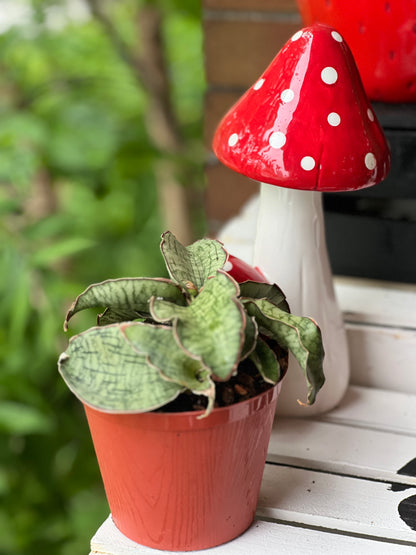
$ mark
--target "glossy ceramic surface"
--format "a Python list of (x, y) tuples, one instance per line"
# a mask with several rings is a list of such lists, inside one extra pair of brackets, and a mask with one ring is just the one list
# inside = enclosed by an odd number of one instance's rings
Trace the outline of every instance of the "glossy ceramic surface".
[(350, 0), (298, 0), (299, 9), (305, 24), (310, 25), (317, 22), (329, 24), (337, 29), (344, 36), (350, 47), (355, 58), (367, 94), (371, 100), (390, 102), (416, 102), (416, 4), (414, 0), (364, 0), (358, 3)]
[(242, 533), (251, 523), (254, 517), (280, 384), (250, 400), (224, 408), (216, 409), (208, 418), (198, 419), (198, 413), (105, 414), (89, 407), (85, 408), (109, 504), (115, 524), (127, 537), (141, 544), (158, 549), (171, 550), (191, 550), (207, 548), (227, 541)]
[(238, 172), (259, 181), (290, 188), (323, 191), (355, 190), (373, 185), (385, 178), (390, 166), (390, 154), (383, 132), (365, 94), (353, 57), (343, 37), (331, 27), (324, 25), (314, 25), (296, 32), (257, 81), (229, 111), (218, 126), (213, 143), (214, 152), (223, 163)]
[(279, 285), (284, 292), (292, 312), (299, 315), (306, 315), (314, 319), (321, 329), (325, 355), (323, 366), (325, 377), (325, 383), (319, 392), (315, 403), (311, 406), (302, 406), (297, 403), (298, 398), (305, 403), (307, 390), (303, 372), (295, 358), (289, 355), (289, 367), (283, 383), (278, 408), (280, 414), (288, 416), (306, 417), (323, 413), (333, 408), (341, 401), (348, 387), (350, 372), (348, 344), (342, 315), (336, 301), (331, 271), (326, 246), (322, 204), (322, 193), (289, 189), (262, 184), (260, 192), (259, 215), (253, 255), (255, 265), (259, 266), (271, 280)]
[(230, 254), (224, 269), (226, 271), (239, 283), (250, 280), (260, 282), (267, 283), (267, 280), (264, 275), (259, 268), (256, 268), (248, 264), (242, 260)]

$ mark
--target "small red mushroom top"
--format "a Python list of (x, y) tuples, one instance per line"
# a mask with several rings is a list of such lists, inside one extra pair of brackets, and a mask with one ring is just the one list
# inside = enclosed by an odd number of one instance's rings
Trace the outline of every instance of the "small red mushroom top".
[(318, 21), (332, 26), (342, 33), (353, 53), (368, 97), (373, 100), (388, 102), (416, 102), (416, 9), (415, 0), (371, 0), (358, 5), (355, 1), (335, 0), (328, 1), (316, 0), (297, 0), (298, 8), (306, 26)]
[(223, 269), (228, 273), (239, 283), (246, 281), (254, 281), (258, 282), (267, 283), (268, 281), (259, 268), (252, 266), (240, 259), (230, 254), (229, 254), (227, 262), (225, 264)]
[(334, 28), (316, 23), (295, 33), (257, 81), (229, 111), (217, 127), (213, 142), (213, 149), (219, 160), (232, 169), (258, 181), (290, 188), (323, 191), (347, 191), (375, 185), (386, 177), (390, 167), (390, 152), (383, 132), (367, 98), (353, 57), (342, 36)]

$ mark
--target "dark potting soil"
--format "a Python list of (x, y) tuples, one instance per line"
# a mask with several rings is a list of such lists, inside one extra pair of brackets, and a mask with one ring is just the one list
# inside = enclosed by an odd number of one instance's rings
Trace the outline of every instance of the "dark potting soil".
[[(250, 399), (274, 386), (264, 380), (251, 359), (246, 359), (240, 363), (237, 374), (225, 382), (215, 382), (216, 393), (215, 404), (215, 408), (227, 406)], [(155, 412), (174, 412), (197, 411), (204, 410), (207, 406), (207, 397), (194, 394), (186, 390), (170, 403), (159, 409)], [(288, 355), (286, 351), (275, 344), (273, 348), (281, 368), (281, 379), (287, 371), (288, 359)]]

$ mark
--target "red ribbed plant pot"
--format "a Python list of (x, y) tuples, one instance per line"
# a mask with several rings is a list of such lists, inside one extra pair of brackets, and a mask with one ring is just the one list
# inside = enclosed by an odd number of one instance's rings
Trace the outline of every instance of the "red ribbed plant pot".
[(156, 549), (182, 551), (203, 549), (224, 543), (238, 536), (250, 526), (254, 518), (280, 384), (251, 399), (227, 407), (215, 409), (207, 418), (198, 419), (198, 412), (123, 414), (108, 414), (85, 406), (86, 413), (113, 520), (118, 529), (125, 535), (136, 542)]

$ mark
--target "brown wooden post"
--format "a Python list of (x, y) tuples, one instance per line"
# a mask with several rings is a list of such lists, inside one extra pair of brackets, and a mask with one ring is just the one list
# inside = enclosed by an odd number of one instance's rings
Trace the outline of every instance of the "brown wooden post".
[[(295, 0), (203, 0), (205, 42), (204, 46), (207, 89), (205, 104), (205, 143), (210, 149), (213, 133), (221, 117), (227, 110), (260, 75), (291, 35), (302, 26)], [(206, 208), (210, 233), (215, 234), (226, 220), (238, 213), (241, 207), (258, 189), (257, 183), (230, 170), (219, 164), (212, 154), (208, 161), (206, 173), (207, 177)]]

